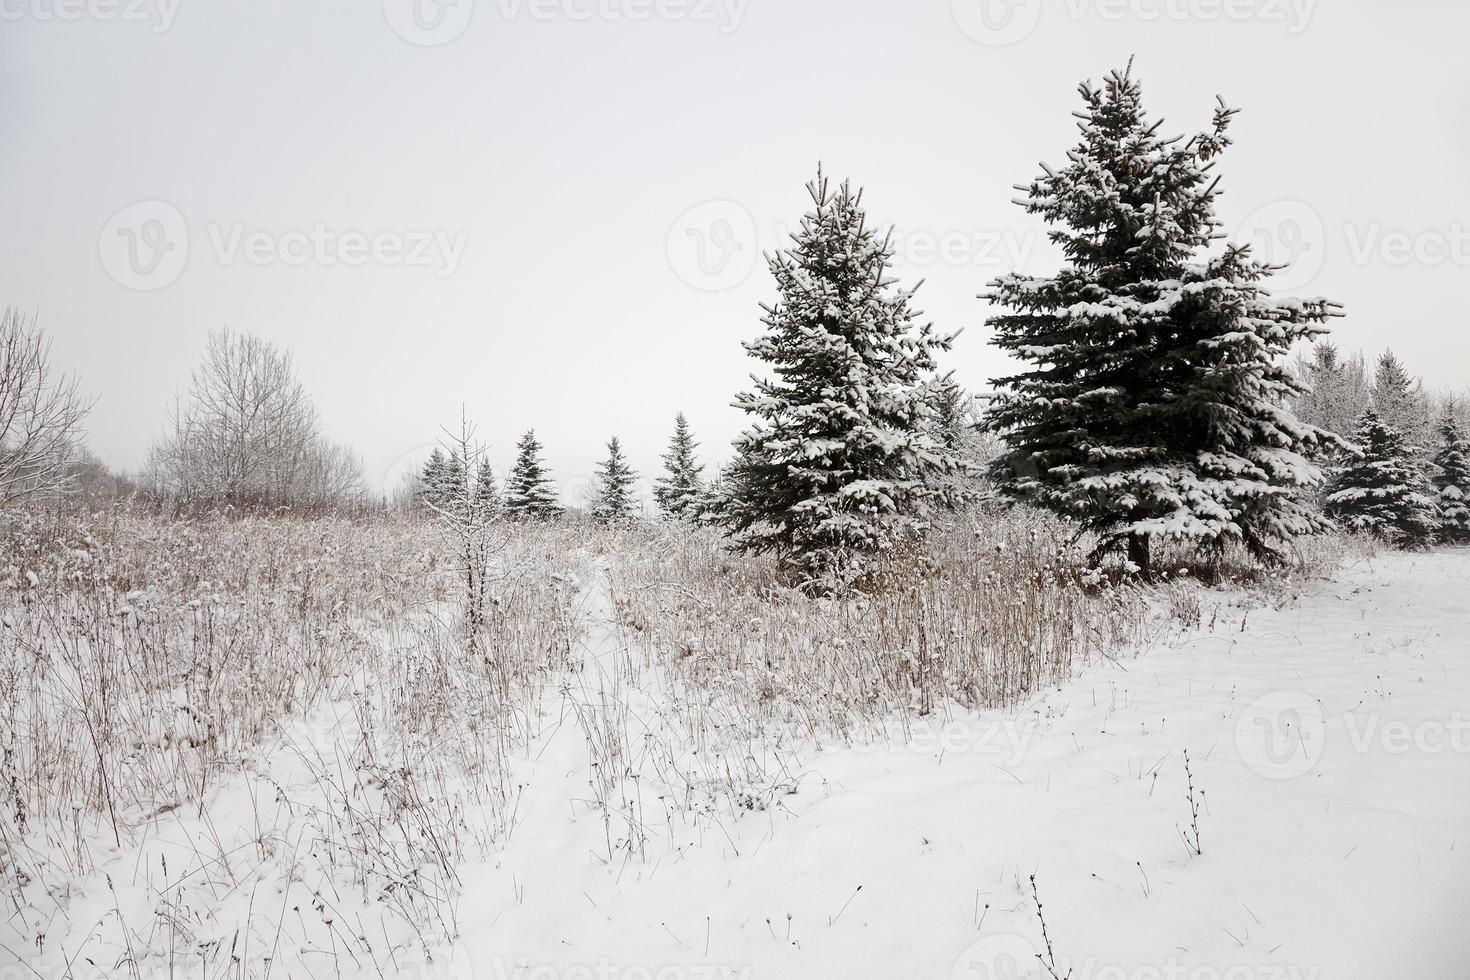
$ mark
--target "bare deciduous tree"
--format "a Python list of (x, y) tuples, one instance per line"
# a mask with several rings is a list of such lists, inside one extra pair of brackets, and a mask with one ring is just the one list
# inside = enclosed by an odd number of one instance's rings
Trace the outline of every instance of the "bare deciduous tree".
[(169, 430), (151, 451), (145, 475), (154, 490), (181, 499), (276, 505), (332, 504), (355, 500), (363, 494), (361, 461), (350, 451), (322, 435), (318, 413), (296, 374), (290, 354), (255, 336), (222, 330), (210, 335), (202, 365), (193, 373), (188, 394), (177, 399), (169, 415)]
[(69, 465), (76, 450), (81, 425), (92, 405), (78, 394), (75, 378), (68, 376), (53, 377), (49, 362), (50, 343), (37, 328), (34, 316), (28, 321), (12, 308), (0, 315), (0, 502), (8, 503), (34, 494), (64, 492), (71, 486)]

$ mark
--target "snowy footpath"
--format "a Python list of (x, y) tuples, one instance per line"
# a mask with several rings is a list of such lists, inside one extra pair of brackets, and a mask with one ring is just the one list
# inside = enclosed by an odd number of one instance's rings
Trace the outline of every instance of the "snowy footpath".
[[(910, 741), (810, 751), (799, 790), (774, 808), (714, 824), (659, 820), (644, 859), (608, 861), (606, 821), (589, 809), (588, 742), (567, 705), (564, 724), (549, 727), (529, 784), (523, 822), (495, 861), (465, 869), (461, 943), (418, 975), (465, 980), (606, 978), (1019, 978), (1055, 976), (1082, 980), (1162, 978), (1276, 978), (1457, 980), (1470, 976), (1470, 698), (1470, 550), (1375, 558), (1277, 610), (1223, 591), (1206, 596), (1200, 628), (1134, 660), (1098, 665), (1019, 711), (935, 720)], [(620, 655), (614, 631), (595, 631), (582, 681), (563, 700), (585, 704), (603, 662)], [(1043, 906), (1045, 938), (1033, 895), (1033, 878)]]

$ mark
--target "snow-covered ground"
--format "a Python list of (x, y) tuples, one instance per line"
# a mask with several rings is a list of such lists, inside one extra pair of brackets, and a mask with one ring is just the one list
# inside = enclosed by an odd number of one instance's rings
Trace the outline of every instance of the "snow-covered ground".
[[(1131, 661), (1101, 664), (1019, 711), (932, 722), (932, 738), (809, 753), (798, 791), (777, 807), (717, 825), (651, 825), (648, 860), (607, 863), (606, 826), (576, 802), (589, 796), (584, 738), (575, 722), (549, 727), (527, 786), (522, 824), (494, 862), (465, 870), (461, 943), (412, 975), (465, 979), (791, 977), (1007, 978), (1048, 975), (1033, 955), (1046, 950), (1030, 882), (1034, 874), (1059, 975), (1077, 978), (1458, 978), (1470, 976), (1470, 936), (1463, 927), (1470, 885), (1470, 551), (1378, 557), (1276, 610), (1234, 593), (1208, 594), (1201, 629)], [(616, 632), (593, 630), (588, 670), (617, 655)], [(1194, 778), (1200, 852), (1195, 851), (1184, 753)]]
[[(802, 750), (793, 793), (734, 817), (731, 802), (690, 808), (657, 779), (660, 726), (670, 724), (654, 693), (629, 688), (631, 659), (598, 573), (581, 583), (585, 637), (572, 652), (575, 669), (547, 686), (531, 743), (516, 750), (515, 830), (498, 850), (467, 846), (459, 861), (458, 942), (426, 962), (409, 953), (428, 896), (453, 888), (443, 875), (385, 863), (385, 855), (433, 855), (449, 825), (476, 818), (445, 803), (403, 812), (387, 808), (352, 775), (357, 713), (351, 700), (324, 705), (244, 770), (208, 790), (207, 803), (120, 817), (141, 832), (116, 850), (109, 832), (51, 845), (87, 848), (98, 870), (15, 911), (1, 936), (0, 977), (405, 977), (426, 980), (659, 980), (874, 977), (1000, 980), (1050, 976), (1034, 956), (1046, 949), (1031, 887), (1034, 874), (1058, 976), (1084, 980), (1266, 980), (1272, 978), (1461, 980), (1470, 973), (1470, 725), (1470, 550), (1376, 557), (1276, 608), (1243, 591), (1203, 592), (1198, 629), (1172, 633), (1142, 657), (1102, 662), (1018, 709), (925, 719), (909, 739)], [(404, 823), (402, 813), (438, 813), (433, 821)]]

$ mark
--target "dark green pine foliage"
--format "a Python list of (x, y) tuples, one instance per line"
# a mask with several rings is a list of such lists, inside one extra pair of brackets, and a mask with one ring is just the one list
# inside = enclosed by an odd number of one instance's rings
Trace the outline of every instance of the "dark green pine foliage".
[(498, 513), (501, 508), (501, 498), (491, 465), (487, 459), (482, 458), (477, 467), (473, 490), (476, 503), (481, 514), (490, 515)]
[(535, 437), (534, 430), (529, 430), (518, 440), (517, 459), (507, 479), (505, 493), (504, 508), (507, 515), (519, 519), (551, 519), (560, 515), (561, 511), (554, 486), (542, 460), (542, 447)]
[(814, 204), (789, 246), (767, 260), (780, 296), (775, 305), (764, 306), (766, 334), (744, 345), (772, 373), (735, 401), (755, 422), (735, 443), (735, 461), (724, 475), (727, 493), (714, 516), (740, 550), (777, 555), (784, 568), (810, 587), (830, 590), (872, 575), (881, 556), (921, 535), (936, 508), (955, 501), (952, 475), (959, 465), (933, 432), (935, 353), (949, 349), (951, 339), (917, 323), (910, 290), (899, 289), (889, 270), (893, 254), (890, 236), (880, 237), (868, 224), (860, 196), (845, 182), (834, 192), (821, 173), (807, 188)]
[(1011, 310), (990, 320), (996, 344), (1030, 369), (994, 382), (1001, 390), (985, 417), (1008, 446), (994, 473), (1007, 492), (1072, 518), (1099, 537), (1098, 556), (1121, 546), (1147, 575), (1153, 541), (1170, 537), (1213, 549), (1238, 540), (1260, 557), (1280, 557), (1291, 539), (1325, 527), (1303, 491), (1322, 479), (1308, 458), (1337, 437), (1299, 421), (1286, 405), (1305, 389), (1283, 362), (1293, 345), (1321, 334), (1336, 305), (1322, 299), (1273, 298), (1261, 285), (1273, 269), (1252, 259), (1247, 247), (1210, 248), (1220, 234), (1214, 161), (1230, 144), (1227, 131), (1235, 112), (1220, 101), (1209, 130), (1186, 138), (1159, 136), (1161, 122), (1148, 119), (1130, 69), (1110, 74), (1101, 88), (1081, 85), (1080, 140), (1062, 169), (1046, 168), (1017, 203), (1045, 220), (1066, 261), (1053, 277), (1011, 274), (994, 281), (986, 298)]
[(599, 521), (606, 523), (626, 523), (636, 516), (636, 503), (633, 496), (633, 488), (637, 475), (627, 462), (617, 437), (613, 437), (608, 444), (608, 458), (596, 466), (596, 485), (592, 508), (592, 516)]
[(1437, 469), (1434, 483), (1438, 490), (1437, 500), (1440, 511), (1441, 532), (1446, 540), (1456, 543), (1470, 542), (1470, 442), (1464, 437), (1452, 407), (1447, 410), (1439, 426), (1440, 443), (1433, 460)]
[(1371, 406), (1363, 415), (1355, 439), (1360, 453), (1330, 483), (1325, 507), (1328, 515), (1346, 529), (1372, 534), (1392, 544), (1404, 547), (1421, 547), (1430, 543), (1437, 529), (1437, 507), (1432, 490), (1414, 456), (1414, 449), (1407, 445), (1402, 435), (1386, 423)]
[(695, 454), (698, 445), (694, 440), (684, 415), (680, 412), (676, 417), (675, 428), (667, 451), (662, 458), (666, 472), (654, 482), (653, 494), (661, 512), (667, 517), (678, 519), (692, 516), (692, 510), (696, 507), (704, 489), (702, 478), (703, 466), (698, 463)]

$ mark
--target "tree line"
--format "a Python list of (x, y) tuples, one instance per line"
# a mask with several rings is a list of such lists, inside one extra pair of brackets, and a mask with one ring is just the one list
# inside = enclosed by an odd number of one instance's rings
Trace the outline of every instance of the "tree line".
[(1360, 353), (1345, 358), (1333, 344), (1323, 340), (1298, 362), (1298, 369), (1311, 388), (1293, 404), (1299, 416), (1333, 431), (1353, 434), (1350, 450), (1325, 452), (1319, 460), (1328, 476), (1322, 502), (1325, 513), (1347, 529), (1369, 533), (1401, 546), (1424, 546), (1437, 538), (1456, 543), (1470, 541), (1470, 444), (1465, 435), (1470, 402), (1454, 396), (1431, 397), (1391, 350), (1383, 352), (1371, 370)]
[[(777, 298), (763, 307), (762, 333), (744, 348), (765, 370), (734, 402), (750, 420), (726, 465), (706, 481), (688, 421), (679, 414), (653, 493), (662, 516), (714, 524), (738, 550), (773, 555), (793, 579), (817, 589), (841, 589), (870, 579), (923, 536), (940, 516), (982, 496), (1027, 503), (1062, 515), (1095, 542), (1095, 561), (1114, 555), (1147, 576), (1160, 541), (1182, 542), (1207, 553), (1241, 545), (1262, 562), (1282, 559), (1295, 539), (1340, 525), (1408, 546), (1470, 537), (1470, 471), (1461, 402), (1435, 403), (1390, 352), (1370, 372), (1361, 356), (1345, 357), (1324, 337), (1342, 307), (1324, 298), (1276, 297), (1267, 286), (1276, 268), (1255, 260), (1248, 246), (1227, 242), (1216, 207), (1236, 109), (1217, 99), (1209, 127), (1187, 136), (1162, 136), (1130, 66), (1079, 86), (1078, 138), (1059, 167), (1043, 166), (1015, 202), (1043, 223), (1064, 259), (1052, 275), (1012, 273), (989, 282), (980, 297), (1000, 311), (987, 320), (992, 342), (1017, 364), (981, 409), (938, 365), (954, 336), (934, 329), (893, 274), (893, 238), (869, 218), (862, 190), (819, 173), (806, 187), (812, 204), (787, 246), (767, 258)], [(287, 354), (252, 336), (216, 333), (143, 470), (143, 487), (158, 497), (289, 506), (362, 499), (361, 461), (326, 437)], [(529, 520), (555, 519), (563, 510), (533, 429), (518, 441), (515, 462), (501, 487), (482, 452), (437, 451), (412, 481), (411, 502), (433, 509)], [(65, 383), (53, 385), (56, 415), (29, 408), (41, 435), (8, 452), (31, 460), (15, 479), (20, 486), (56, 483), (46, 433), (73, 432), (85, 408)], [(598, 467), (589, 513), (608, 524), (634, 519), (636, 474), (615, 437)], [(5, 330), (32, 358), (40, 335), (8, 315)]]
[[(529, 430), (518, 440), (515, 460), (502, 491), (481, 447), (472, 452), (478, 461), (468, 466), (464, 454), (436, 446), (420, 471), (411, 475), (406, 490), (407, 502), (439, 513), (459, 501), (478, 500), (494, 515), (521, 520), (552, 520), (564, 514), (553, 480), (534, 430)], [(688, 517), (706, 502), (707, 489), (696, 454), (698, 446), (683, 413), (676, 415), (674, 432), (663, 460), (667, 472), (657, 479), (652, 490), (661, 516), (673, 519)], [(608, 456), (595, 467), (594, 486), (588, 510), (591, 517), (606, 524), (623, 523), (636, 519), (641, 509), (633, 491), (639, 476), (625, 456), (619, 439), (615, 436), (607, 443)]]

